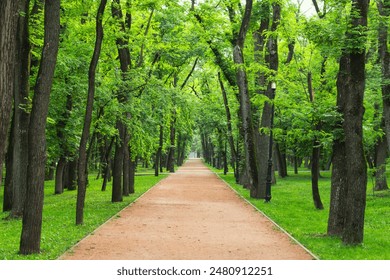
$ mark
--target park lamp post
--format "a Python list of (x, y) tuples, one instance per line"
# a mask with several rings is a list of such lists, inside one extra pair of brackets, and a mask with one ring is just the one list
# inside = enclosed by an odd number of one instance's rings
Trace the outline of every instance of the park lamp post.
[(274, 112), (274, 102), (276, 87), (276, 83), (272, 81), (271, 86), (271, 94), (270, 98), (272, 103), (271, 108), (271, 116), (270, 129), (270, 133), (268, 155), (268, 165), (266, 181), (266, 188), (265, 203), (270, 202), (272, 196), (271, 195), (272, 174), (272, 169), (273, 161), (272, 156), (273, 136), (273, 132)]

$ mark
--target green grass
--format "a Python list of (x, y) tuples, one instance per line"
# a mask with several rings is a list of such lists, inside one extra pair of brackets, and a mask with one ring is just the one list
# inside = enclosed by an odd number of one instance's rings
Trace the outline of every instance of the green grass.
[(316, 210), (312, 201), (310, 174), (309, 172), (302, 172), (296, 176), (292, 171), (286, 179), (277, 178), (277, 184), (272, 187), (272, 199), (270, 203), (264, 203), (264, 200), (257, 200), (249, 197), (249, 191), (236, 184), (232, 174), (224, 175), (221, 171), (213, 170), (243, 197), (249, 201), (278, 224), (320, 259), (327, 260), (390, 260), (390, 191), (374, 192), (373, 194), (371, 180), (369, 183), (367, 193), (367, 203), (365, 219), (365, 226), (364, 241), (362, 245), (356, 246), (349, 246), (343, 245), (340, 239), (326, 236), (327, 222), (329, 212), (330, 190), (330, 172), (321, 172), (322, 177), (319, 183), (321, 198), (325, 208), (324, 210)]
[[(122, 209), (128, 205), (166, 176), (158, 176), (160, 177), (148, 176), (136, 176), (135, 181), (135, 193), (128, 197), (124, 197), (124, 201), (119, 203), (111, 203), (111, 189), (109, 184), (105, 192), (101, 192), (101, 180), (96, 180), (94, 176), (90, 176), (87, 190), (84, 214), (84, 225), (79, 226), (75, 226), (76, 191), (66, 191), (60, 195), (54, 195), (54, 181), (46, 181), (45, 188), (42, 234), (41, 243), (41, 254), (35, 254), (28, 256), (18, 255), (21, 230), (21, 220), (4, 220), (8, 215), (8, 213), (0, 213), (0, 259), (18, 260), (19, 259), (28, 260), (32, 259), (41, 260), (49, 260), (57, 258), (84, 237), (93, 231), (100, 225), (115, 215)], [(0, 190), (0, 201), (3, 202), (3, 189)]]

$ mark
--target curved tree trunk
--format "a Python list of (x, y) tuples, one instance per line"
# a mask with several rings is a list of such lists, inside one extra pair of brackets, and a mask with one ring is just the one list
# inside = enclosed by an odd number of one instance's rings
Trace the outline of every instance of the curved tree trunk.
[(88, 95), (83, 130), (80, 142), (79, 153), (78, 182), (77, 202), (76, 209), (76, 225), (83, 224), (84, 213), (84, 205), (86, 193), (87, 173), (87, 144), (89, 136), (89, 132), (92, 120), (92, 115), (95, 90), (95, 82), (96, 70), (100, 54), (103, 37), (103, 27), (102, 23), (104, 11), (106, 6), (107, 0), (101, 0), (96, 18), (96, 37), (95, 46), (88, 73)]

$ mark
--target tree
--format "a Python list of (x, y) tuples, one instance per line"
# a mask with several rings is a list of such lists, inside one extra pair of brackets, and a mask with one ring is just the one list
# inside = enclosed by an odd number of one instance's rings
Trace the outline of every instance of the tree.
[[(4, 157), (7, 145), (8, 131), (11, 117), (12, 105), (12, 98), (14, 91), (14, 87), (13, 78), (15, 66), (16, 44), (16, 40), (18, 15), (19, 1), (5, 0), (0, 2), (0, 46), (1, 50), (0, 57), (0, 170), (2, 170), (3, 162)], [(2, 179), (0, 178), (0, 184)]]
[(246, 166), (247, 171), (249, 175), (249, 185), (251, 197), (260, 198), (261, 194), (258, 189), (258, 178), (257, 169), (258, 171), (254, 140), (254, 136), (252, 118), (252, 113), (249, 93), (247, 76), (244, 64), (244, 56), (243, 52), (246, 34), (248, 30), (252, 9), (253, 1), (247, 0), (246, 2), (245, 11), (235, 46), (234, 45), (233, 56), (234, 62), (237, 66), (236, 77), (239, 90), (240, 102), (240, 109), (242, 121), (242, 124), (244, 135)]
[[(262, 11), (259, 29), (254, 32), (255, 47), (255, 61), (260, 64), (263, 63), (270, 69), (266, 75), (264, 70), (258, 71), (256, 76), (256, 92), (266, 97), (266, 101), (262, 107), (261, 118), (256, 122), (256, 131), (254, 132), (258, 139), (257, 148), (258, 174), (259, 185), (257, 191), (257, 198), (266, 198), (266, 186), (269, 174), (270, 163), (269, 150), (273, 155), (273, 145), (269, 133), (272, 128), (273, 109), (274, 95), (274, 91), (271, 87), (272, 82), (275, 82), (275, 78), (278, 70), (279, 61), (278, 52), (278, 40), (276, 31), (280, 22), (281, 14), (281, 6), (276, 3), (272, 5), (272, 21), (270, 18), (270, 10), (269, 3), (265, 2), (261, 7)], [(265, 58), (261, 57), (265, 50)], [(266, 32), (272, 33), (266, 37)]]
[(20, 9), (18, 23), (18, 28), (16, 65), (14, 83), (14, 114), (13, 129), (11, 132), (13, 135), (12, 168), (11, 166), (13, 176), (12, 185), (13, 192), (12, 207), (10, 218), (18, 218), (22, 217), (27, 185), (28, 147), (28, 138), (29, 112), (28, 108), (30, 85), (29, 81), (30, 77), (30, 51), (31, 49), (29, 41), (29, 5), (30, 1), (24, 0), (20, 2)]
[(84, 212), (84, 205), (86, 193), (87, 171), (87, 144), (89, 136), (92, 119), (92, 115), (95, 90), (95, 82), (96, 70), (100, 54), (103, 38), (103, 14), (108, 0), (101, 0), (96, 17), (96, 35), (95, 46), (90, 65), (88, 75), (88, 93), (84, 124), (82, 135), (80, 142), (79, 153), (78, 178), (78, 190), (77, 194), (76, 217), (76, 225), (80, 225), (83, 224)]
[[(366, 36), (361, 36), (366, 33), (368, 6), (369, 1), (365, 0), (353, 0), (352, 3), (350, 27), (346, 32), (346, 42), (340, 62), (340, 67), (338, 81), (338, 104), (344, 118), (341, 128), (343, 132), (343, 140), (337, 139), (334, 148), (334, 155), (338, 155), (333, 160), (331, 205), (328, 229), (328, 233), (333, 234), (341, 234), (344, 243), (353, 245), (360, 244), (363, 240), (364, 219), (366, 199), (367, 173), (363, 147), (363, 139), (362, 126), (364, 110), (363, 104), (363, 100), (365, 85), (365, 42)], [(332, 222), (335, 220), (340, 220), (340, 222)], [(343, 186), (339, 182), (344, 182)]]
[(378, 43), (379, 47), (378, 50), (382, 73), (382, 87), (381, 85), (383, 104), (383, 112), (385, 123), (387, 145), (390, 149), (390, 81), (390, 54), (388, 44), (388, 28), (389, 24), (388, 22), (388, 18), (390, 14), (390, 2), (386, 0), (377, 0), (377, 6), (380, 17), (380, 21), (378, 31)]
[(27, 185), (26, 200), (24, 208), (23, 223), (20, 244), (20, 254), (26, 254), (39, 253), (40, 249), (44, 187), (46, 152), (46, 139), (45, 134), (46, 120), (52, 84), (58, 51), (60, 26), (60, 0), (45, 1), (45, 16), (44, 23), (45, 27), (44, 44), (38, 75), (34, 90), (34, 94), (28, 136), (29, 163), (27, 173)]

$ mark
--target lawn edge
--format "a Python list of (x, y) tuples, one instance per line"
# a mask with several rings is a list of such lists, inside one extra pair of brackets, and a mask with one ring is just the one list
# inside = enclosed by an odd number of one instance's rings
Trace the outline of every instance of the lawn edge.
[(160, 183), (165, 180), (169, 177), (169, 173), (165, 178), (163, 178), (155, 184), (148, 189), (148, 190), (143, 193), (137, 198), (122, 209), (113, 215), (103, 223), (97, 227), (92, 231), (77, 242), (61, 254), (56, 260), (64, 260), (63, 258), (67, 253), (72, 251), (76, 246), (85, 239), (92, 235), (93, 235), (102, 227), (108, 223), (112, 220), (117, 218), (117, 214), (118, 216), (122, 212), (129, 207), (130, 207), (145, 195), (150, 191), (160, 184)]
[(218, 178), (222, 181), (242, 199), (247, 203), (250, 205), (257, 211), (266, 218), (275, 226), (281, 231), (285, 234), (295, 243), (312, 256), (314, 260), (320, 260), (320, 258), (313, 253), (300, 242), (284, 229), (261, 210), (258, 208), (250, 201), (244, 197), (228, 183), (217, 173), (210, 169)]

